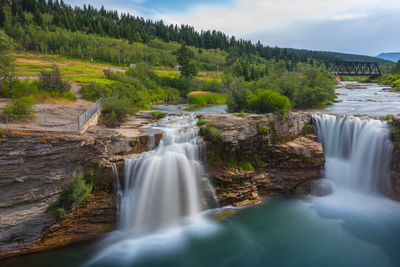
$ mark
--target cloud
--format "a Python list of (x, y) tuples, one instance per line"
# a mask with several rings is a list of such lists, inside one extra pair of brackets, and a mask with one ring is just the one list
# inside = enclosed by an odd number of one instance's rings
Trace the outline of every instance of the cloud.
[[(194, 0), (189, 2), (182, 0), (172, 0), (168, 1), (158, 0), (132, 0), (128, 1), (116, 0), (100, 0), (96, 1), (88, 0), (98, 6), (104, 5), (108, 9), (115, 9), (121, 12), (129, 12), (135, 15), (144, 16), (156, 20), (163, 19), (166, 23), (192, 25), (198, 30), (219, 30), (231, 35), (255, 41), (261, 40), (264, 44), (313, 49), (366, 53), (372, 55), (381, 49), (391, 49), (397, 52), (400, 48), (395, 46), (398, 44), (397, 30), (393, 29), (394, 25), (399, 25), (400, 11), (400, 1), (396, 0), (261, 0)], [(81, 4), (76, 0), (70, 0), (69, 3)]]
[[(375, 53), (380, 47), (366, 49), (362, 47), (366, 44), (357, 43), (357, 40), (353, 40), (352, 36), (368, 35), (370, 39), (368, 47), (382, 42), (376, 40), (374, 36), (382, 36), (381, 32), (387, 32), (386, 41), (395, 45), (394, 40), (398, 40), (394, 33), (385, 30), (392, 26), (396, 16), (400, 17), (400, 1), (388, 0), (288, 0), (236, 0), (233, 5), (227, 6), (212, 7), (205, 5), (197, 5), (184, 13), (180, 12), (165, 14), (157, 13), (153, 15), (169, 22), (180, 23), (194, 25), (196, 29), (217, 29), (229, 34), (245, 38), (250, 38), (254, 41), (261, 40), (264, 44), (292, 47), (301, 47), (322, 50), (347, 51), (351, 52), (362, 51), (369, 54)], [(390, 24), (377, 23), (377, 19), (385, 21)], [(385, 16), (391, 16), (391, 21), (385, 20)], [(375, 25), (380, 25), (380, 29)]]

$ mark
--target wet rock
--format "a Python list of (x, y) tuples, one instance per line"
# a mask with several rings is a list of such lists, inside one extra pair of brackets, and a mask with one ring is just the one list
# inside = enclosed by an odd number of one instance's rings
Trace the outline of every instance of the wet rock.
[[(322, 148), (313, 131), (311, 124), (312, 114), (302, 113), (290, 113), (286, 116), (268, 114), (264, 115), (252, 115), (245, 117), (238, 117), (232, 114), (213, 114), (201, 115), (204, 121), (221, 131), (219, 136), (211, 139), (205, 137), (207, 148), (207, 162), (211, 180), (216, 188), (219, 205), (235, 205), (240, 206), (260, 203), (260, 197), (287, 194), (294, 194), (302, 185), (319, 178), (321, 168), (325, 162)], [(255, 170), (243, 171), (242, 168), (251, 168)]]
[(320, 180), (311, 182), (309, 187), (309, 191), (311, 195), (321, 197), (326, 196), (332, 194), (333, 191), (332, 184), (323, 179)]

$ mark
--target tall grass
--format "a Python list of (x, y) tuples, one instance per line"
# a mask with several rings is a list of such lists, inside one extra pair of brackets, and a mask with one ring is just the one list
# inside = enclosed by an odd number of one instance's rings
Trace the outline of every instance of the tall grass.
[(224, 95), (216, 93), (203, 91), (195, 91), (188, 94), (188, 98), (189, 106), (192, 107), (197, 107), (204, 106), (212, 104), (222, 104), (226, 103), (227, 99), (228, 98)]

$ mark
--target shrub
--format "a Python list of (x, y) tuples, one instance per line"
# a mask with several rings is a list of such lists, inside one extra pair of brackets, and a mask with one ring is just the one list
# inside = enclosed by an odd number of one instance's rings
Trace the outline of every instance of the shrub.
[(335, 82), (332, 77), (328, 72), (309, 67), (301, 70), (303, 74), (301, 75), (297, 73), (289, 73), (286, 75), (273, 75), (265, 77), (254, 83), (251, 89), (257, 89), (259, 88), (271, 90), (280, 94), (288, 97), (292, 105), (297, 108), (314, 107), (319, 107), (331, 103), (335, 98), (335, 90), (334, 86)]
[(385, 116), (384, 119), (386, 121), (390, 121), (394, 119), (394, 115), (389, 114)]
[(92, 190), (92, 185), (90, 184), (86, 184), (85, 180), (84, 180), (80, 177), (76, 177), (69, 183), (68, 184), (61, 193), (60, 196), (60, 200), (62, 208), (66, 211), (83, 202), (88, 197)]
[[(32, 116), (30, 115), (34, 115), (33, 104), (34, 106), (35, 101), (33, 97), (23, 97), (5, 106), (3, 110), (3, 114), (27, 115)], [(24, 117), (15, 116), (11, 116), (10, 115), (9, 120), (17, 120), (24, 119)]]
[(250, 162), (246, 161), (240, 161), (238, 164), (239, 169), (243, 171), (254, 171), (254, 167), (253, 166)]
[(58, 208), (54, 210), (54, 213), (57, 219), (61, 219), (65, 218), (67, 213), (65, 209), (63, 208)]
[(125, 99), (116, 98), (111, 100), (103, 102), (103, 115), (106, 120), (109, 121), (113, 122), (118, 121), (122, 121), (125, 119), (128, 114), (134, 114), (134, 112), (130, 107), (130, 106), (129, 102)]
[(259, 134), (264, 135), (266, 135), (270, 129), (269, 127), (263, 127), (262, 125), (258, 124), (257, 125), (257, 129)]
[(248, 105), (248, 109), (254, 111), (264, 113), (275, 112), (286, 113), (291, 106), (289, 99), (285, 96), (283, 96), (270, 90), (259, 89), (249, 94)]
[(161, 119), (161, 118), (165, 117), (165, 112), (157, 111), (156, 111), (152, 112), (152, 114), (153, 118), (157, 119)]
[(52, 70), (48, 71), (46, 70), (42, 70), (39, 77), (39, 80), (44, 90), (50, 92), (55, 92), (61, 95), (69, 91), (70, 89), (70, 84), (67, 82), (62, 80), (62, 77), (58, 67), (54, 66)]
[(94, 83), (90, 83), (87, 85), (85, 85), (81, 87), (80, 91), (82, 95), (82, 98), (89, 101), (97, 101), (100, 97), (107, 98), (112, 96), (113, 94), (110, 88)]
[(197, 122), (197, 126), (201, 126), (206, 124), (206, 123), (203, 119), (199, 119)]
[(69, 91), (65, 93), (60, 97), (62, 98), (69, 101), (76, 101), (77, 99), (76, 95), (73, 92)]
[(131, 147), (135, 147), (135, 146), (137, 142), (136, 140), (131, 140), (130, 142), (129, 140), (129, 144)]
[(10, 81), (8, 80), (4, 81), (0, 86), (0, 96), (2, 96), (8, 98), (12, 98), (16, 99), (21, 97), (35, 95), (40, 94), (40, 84), (36, 81), (31, 81), (14, 79), (12, 82), (12, 86), (10, 85)]
[(247, 109), (247, 100), (249, 92), (248, 85), (242, 80), (237, 79), (233, 79), (232, 81), (227, 82), (226, 86), (228, 87), (229, 95), (228, 100), (227, 102), (229, 111), (235, 112), (239, 112)]
[(203, 106), (211, 104), (222, 104), (226, 103), (227, 99), (224, 95), (216, 93), (211, 92), (199, 91), (195, 91), (188, 94), (188, 99), (189, 105), (193, 107), (198, 106)]
[(205, 127), (201, 129), (201, 134), (206, 137), (214, 141), (218, 140), (217, 139), (220, 135), (222, 131), (214, 127), (212, 123), (210, 123), (205, 126)]

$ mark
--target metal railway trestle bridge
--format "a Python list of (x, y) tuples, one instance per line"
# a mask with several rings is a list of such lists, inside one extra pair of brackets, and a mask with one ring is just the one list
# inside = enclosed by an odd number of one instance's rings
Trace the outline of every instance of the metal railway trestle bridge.
[(339, 76), (368, 76), (372, 78), (377, 78), (381, 76), (381, 72), (377, 63), (375, 62), (337, 62), (333, 67), (331, 71), (334, 75)]

